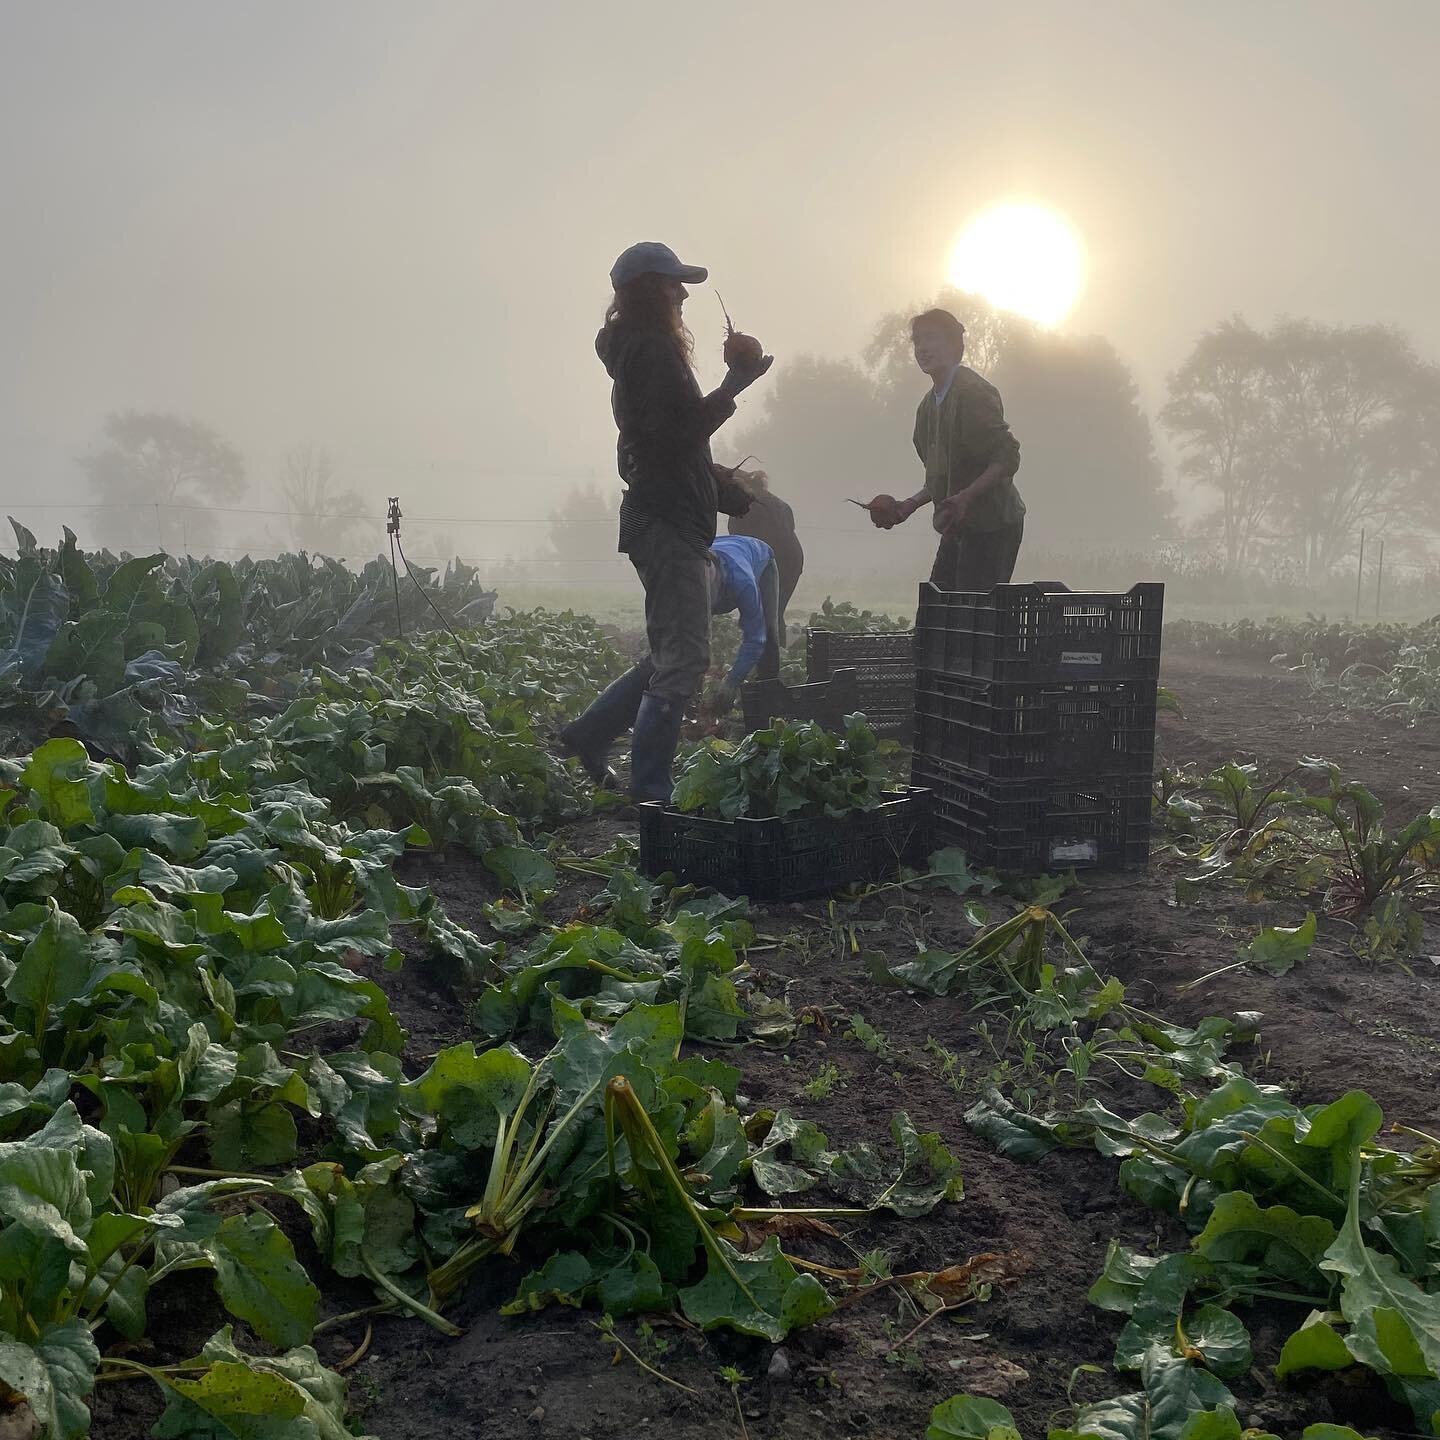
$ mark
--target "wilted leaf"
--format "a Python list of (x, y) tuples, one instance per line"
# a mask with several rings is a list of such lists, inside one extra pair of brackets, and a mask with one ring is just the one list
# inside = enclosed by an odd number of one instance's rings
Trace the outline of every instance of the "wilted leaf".
[(1271, 927), (1263, 929), (1249, 945), (1240, 947), (1237, 953), (1240, 958), (1277, 976), (1287, 974), (1298, 963), (1307, 958), (1316, 937), (1317, 921), (1315, 912), (1308, 912), (1303, 922), (1297, 928)]

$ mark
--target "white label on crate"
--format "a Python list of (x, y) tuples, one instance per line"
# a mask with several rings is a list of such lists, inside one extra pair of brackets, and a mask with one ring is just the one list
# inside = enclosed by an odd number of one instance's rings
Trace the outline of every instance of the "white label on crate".
[(1050, 858), (1052, 862), (1078, 862), (1098, 860), (1098, 842), (1092, 838), (1078, 841), (1054, 841), (1050, 848)]
[(1061, 664), (1066, 665), (1098, 665), (1102, 663), (1103, 656), (1101, 652), (1091, 651), (1063, 651), (1061, 655)]

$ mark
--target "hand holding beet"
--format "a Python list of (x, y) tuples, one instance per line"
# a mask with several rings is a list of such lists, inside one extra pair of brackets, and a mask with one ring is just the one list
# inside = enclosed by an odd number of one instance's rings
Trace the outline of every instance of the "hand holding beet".
[(736, 331), (731, 328), (727, 333), (722, 352), (726, 365), (744, 370), (752, 370), (758, 367), (764, 358), (763, 346), (755, 337)]
[(721, 299), (720, 301), (726, 324), (726, 336), (721, 353), (728, 370), (726, 388), (733, 394), (738, 394), (769, 370), (774, 358), (765, 354), (761, 342), (755, 337), (736, 330)]
[(869, 514), (872, 522), (877, 528), (890, 529), (907, 518), (907, 512), (902, 502), (890, 495), (882, 493), (863, 506)]

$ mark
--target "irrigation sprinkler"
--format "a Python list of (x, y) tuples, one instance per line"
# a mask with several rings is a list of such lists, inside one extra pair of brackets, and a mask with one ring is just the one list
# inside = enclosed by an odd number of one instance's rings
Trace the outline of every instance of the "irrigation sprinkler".
[(399, 506), (398, 496), (388, 497), (387, 524), (387, 533), (389, 537), (397, 628), (397, 637), (403, 640), (403, 627), (398, 582), (398, 569), (396, 561), (396, 545), (400, 533), (402, 513)]

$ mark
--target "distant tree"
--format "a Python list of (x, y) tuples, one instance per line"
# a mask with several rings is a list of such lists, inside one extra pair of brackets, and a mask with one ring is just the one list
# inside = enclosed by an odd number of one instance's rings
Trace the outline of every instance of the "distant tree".
[(1275, 434), (1274, 458), (1280, 523), (1298, 542), (1308, 572), (1322, 575), (1354, 548), (1358, 529), (1367, 525), (1382, 532), (1432, 524), (1436, 515), (1436, 485), (1440, 478), (1429, 442), (1440, 407), (1440, 369), (1419, 361), (1408, 338), (1392, 328), (1377, 326), (1324, 326), (1308, 321), (1282, 321), (1270, 334), (1269, 388)]
[(340, 489), (333, 459), (327, 450), (307, 443), (286, 453), (277, 485), (287, 507), (293, 543), (297, 549), (341, 558), (358, 545), (362, 545), (367, 555), (384, 547), (380, 537), (383, 517), (378, 511), (372, 524), (360, 518), (366, 506), (357, 490)]
[(834, 513), (846, 496), (867, 499), (879, 488), (893, 487), (893, 477), (907, 465), (915, 467), (909, 431), (890, 422), (884, 387), (855, 363), (803, 355), (777, 368), (765, 394), (765, 410), (760, 419), (726, 444), (720, 458), (731, 464), (753, 454), (767, 472), (774, 490), (800, 513), (821, 516)]
[(1008, 418), (1021, 444), (1020, 488), (1028, 505), (1027, 536), (1055, 540), (1148, 540), (1170, 530), (1172, 502), (1155, 449), (1152, 431), (1131, 372), (1110, 343), (1101, 337), (1067, 337), (1032, 329), (1016, 331), (999, 353), (989, 377), (1002, 393)]
[(1311, 575), (1324, 574), (1353, 549), (1361, 528), (1407, 535), (1437, 522), (1437, 435), (1440, 431), (1440, 369), (1419, 360), (1407, 338), (1391, 328), (1376, 326), (1324, 326), (1311, 321), (1283, 320), (1265, 334), (1234, 318), (1205, 334), (1169, 383), (1169, 398), (1160, 418), (1184, 448), (1181, 474), (1211, 492), (1229, 570), (1253, 564), (1266, 546), (1296, 555)]
[(1268, 401), (1268, 359), (1265, 338), (1236, 316), (1202, 336), (1185, 362), (1169, 379), (1169, 399), (1160, 412), (1161, 423), (1178, 439), (1183, 451), (1181, 476), (1214, 492), (1227, 572), (1239, 569), (1250, 563), (1278, 498), (1270, 451), (1274, 443)]
[(203, 423), (166, 413), (126, 412), (110, 415), (103, 428), (101, 448), (79, 461), (103, 507), (99, 524), (110, 545), (139, 552), (161, 549), (187, 549), (198, 554), (213, 544), (221, 529), (209, 508), (239, 499), (246, 487), (245, 466), (239, 450)]
[(562, 572), (564, 564), (589, 565), (616, 558), (619, 502), (616, 497), (602, 493), (594, 484), (573, 487), (559, 506), (551, 512), (545, 558), (564, 563), (546, 568)]

